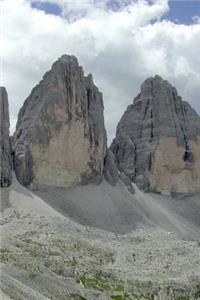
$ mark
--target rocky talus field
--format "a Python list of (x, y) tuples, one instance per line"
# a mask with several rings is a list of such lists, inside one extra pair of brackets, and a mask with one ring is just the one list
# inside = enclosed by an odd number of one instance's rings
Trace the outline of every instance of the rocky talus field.
[(43, 300), (47, 299), (58, 300), (200, 300), (200, 117), (169, 83), (157, 75), (146, 80), (141, 86), (141, 91), (127, 109), (118, 124), (115, 138), (108, 148), (103, 111), (103, 96), (95, 84), (91, 74), (86, 76), (76, 57), (64, 55), (57, 60), (25, 101), (19, 113), (15, 134), (9, 137), (9, 108), (6, 88), (0, 88), (1, 128), (1, 205), (0, 209), (1, 237), (0, 249), (1, 267), (0, 287), (2, 300)]

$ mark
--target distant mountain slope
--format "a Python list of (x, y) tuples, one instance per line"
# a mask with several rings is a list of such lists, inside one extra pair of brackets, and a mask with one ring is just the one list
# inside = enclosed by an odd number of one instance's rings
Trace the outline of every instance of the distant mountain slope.
[(167, 231), (172, 231), (181, 237), (192, 239), (200, 239), (200, 222), (199, 218), (200, 212), (200, 194), (191, 197), (175, 198), (144, 193), (134, 186), (136, 191), (134, 195), (128, 192), (124, 184), (120, 182), (114, 187), (104, 181), (103, 183), (97, 186), (93, 185), (81, 186), (67, 190), (63, 189), (52, 189), (48, 192), (37, 192), (36, 194), (47, 203), (64, 215), (84, 225), (100, 228), (107, 231), (122, 233), (130, 232), (140, 226), (144, 227), (153, 226), (163, 229)]
[(135, 195), (129, 193), (125, 185), (119, 181), (115, 188), (105, 181), (98, 185), (89, 184), (85, 186), (78, 186), (70, 189), (58, 188), (51, 188), (48, 192), (42, 191), (34, 193), (20, 185), (15, 178), (9, 195), (3, 189), (2, 198), (2, 206), (4, 210), (11, 203), (16, 209), (33, 210), (33, 212), (40, 211), (51, 216), (66, 217), (71, 219), (78, 223), (112, 232), (121, 233), (131, 232), (139, 227), (156, 227), (168, 231), (176, 233), (179, 237), (189, 239), (200, 239), (200, 222), (199, 218), (200, 212), (200, 195), (175, 198), (153, 194), (144, 193), (135, 186)]

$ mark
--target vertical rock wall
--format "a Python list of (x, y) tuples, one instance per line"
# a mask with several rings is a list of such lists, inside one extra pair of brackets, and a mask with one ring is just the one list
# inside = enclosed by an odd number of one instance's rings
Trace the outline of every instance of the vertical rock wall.
[(1, 125), (0, 132), (0, 146), (1, 144), (0, 151), (0, 179), (1, 187), (7, 187), (11, 184), (12, 178), (12, 170), (11, 151), (9, 139), (9, 130), (10, 126), (9, 115), (9, 109), (7, 92), (5, 88), (4, 87), (0, 87), (0, 127)]
[(138, 96), (134, 99), (134, 103), (129, 106), (120, 121), (117, 127), (116, 137), (111, 145), (111, 149), (115, 156), (116, 162), (120, 171), (126, 175), (141, 188), (147, 191), (152, 190), (165, 194), (176, 193), (191, 193), (200, 191), (200, 117), (191, 107), (187, 102), (183, 101), (177, 93), (177, 90), (159, 76), (145, 80), (141, 87), (141, 91)]
[(103, 106), (102, 95), (94, 84), (91, 74), (85, 78), (82, 69), (79, 65), (75, 56), (62, 55), (52, 66), (51, 70), (44, 75), (43, 79), (32, 91), (30, 95), (25, 102), (19, 113), (16, 131), (14, 137), (15, 167), (16, 175), (21, 184), (34, 189), (42, 189), (50, 186), (59, 187), (68, 187), (79, 183), (98, 182), (102, 181), (104, 160), (106, 152), (106, 134), (104, 125)]

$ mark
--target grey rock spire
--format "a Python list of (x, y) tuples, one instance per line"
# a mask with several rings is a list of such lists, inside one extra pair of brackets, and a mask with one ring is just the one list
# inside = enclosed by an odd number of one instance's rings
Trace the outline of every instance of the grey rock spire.
[(18, 115), (18, 120), (14, 137), (15, 167), (16, 175), (21, 184), (34, 189), (42, 189), (50, 186), (61, 187), (68, 187), (81, 183), (85, 184), (89, 182), (101, 182), (103, 175), (104, 159), (106, 152), (106, 134), (104, 125), (103, 106), (102, 94), (95, 85), (91, 75), (84, 77), (83, 69), (79, 65), (76, 57), (67, 55), (62, 55), (52, 66), (51, 70), (46, 73), (38, 85), (34, 87), (30, 95), (26, 100)]
[(117, 127), (116, 136), (111, 146), (111, 149), (115, 156), (116, 162), (120, 171), (126, 175), (141, 188), (147, 191), (151, 190), (167, 194), (172, 193), (190, 193), (200, 191), (200, 117), (188, 103), (182, 100), (175, 88), (170, 85), (167, 81), (157, 75), (153, 78), (149, 78), (142, 84), (140, 93), (134, 100), (133, 104), (129, 105), (122, 117)]
[(1, 144), (0, 151), (0, 179), (1, 187), (7, 187), (11, 184), (12, 178), (12, 170), (11, 151), (9, 137), (9, 127), (10, 129), (9, 113), (8, 96), (5, 87), (0, 87), (0, 122), (1, 126), (0, 131), (0, 146)]

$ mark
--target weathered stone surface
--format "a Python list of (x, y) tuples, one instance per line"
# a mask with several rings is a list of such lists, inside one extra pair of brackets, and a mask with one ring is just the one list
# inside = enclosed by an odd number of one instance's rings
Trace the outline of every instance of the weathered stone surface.
[(15, 167), (16, 175), (20, 183), (33, 189), (40, 189), (51, 186), (60, 187), (68, 187), (75, 184), (93, 182), (100, 182), (103, 175), (103, 167), (106, 150), (106, 134), (104, 126), (103, 106), (102, 95), (93, 82), (92, 76), (84, 77), (82, 68), (79, 66), (78, 61), (75, 56), (62, 55), (52, 66), (51, 70), (44, 75), (43, 79), (32, 91), (30, 95), (25, 102), (19, 113), (14, 139)]
[(116, 186), (114, 185), (118, 182), (119, 178), (118, 174), (118, 170), (117, 166), (115, 162), (115, 158), (112, 152), (108, 148), (106, 154), (104, 161), (104, 177), (111, 185)]
[(10, 126), (9, 115), (9, 111), (8, 98), (6, 90), (4, 87), (0, 87), (0, 117), (1, 123), (0, 121), (1, 126), (0, 133), (0, 146), (1, 144), (0, 151), (0, 171), (1, 177), (0, 179), (1, 187), (6, 187), (10, 185), (12, 180), (12, 169), (11, 152), (9, 138), (9, 130)]
[(114, 154), (119, 170), (127, 176), (141, 188), (147, 191), (151, 190), (167, 194), (172, 193), (191, 193), (200, 191), (200, 117), (191, 107), (187, 102), (183, 101), (177, 93), (176, 89), (158, 75), (153, 78), (149, 78), (141, 85), (141, 91), (138, 96), (134, 99), (134, 103), (129, 106), (120, 121), (117, 127), (116, 137), (111, 145), (111, 149)]

